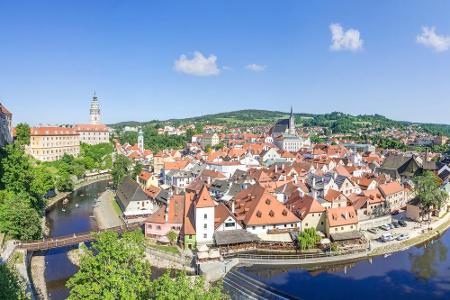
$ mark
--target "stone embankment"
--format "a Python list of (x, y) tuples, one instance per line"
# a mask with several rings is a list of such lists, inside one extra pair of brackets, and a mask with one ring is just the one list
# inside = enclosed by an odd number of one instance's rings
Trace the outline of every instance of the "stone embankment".
[(31, 258), (31, 262), (30, 266), (32, 282), (33, 282), (34, 288), (39, 299), (47, 300), (48, 298), (45, 279), (45, 257), (43, 256), (32, 256)]

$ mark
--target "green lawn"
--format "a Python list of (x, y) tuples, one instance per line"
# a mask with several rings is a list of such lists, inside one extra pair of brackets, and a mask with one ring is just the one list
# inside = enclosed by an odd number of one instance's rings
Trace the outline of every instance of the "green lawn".
[(150, 244), (149, 242), (148, 246), (151, 248), (159, 250), (165, 252), (173, 254), (179, 254), (179, 251), (177, 247), (175, 246), (170, 246), (155, 244)]
[(122, 211), (119, 205), (115, 199), (113, 198), (115, 197), (112, 197), (108, 200), (112, 201), (112, 204), (117, 215), (120, 216), (122, 215)]

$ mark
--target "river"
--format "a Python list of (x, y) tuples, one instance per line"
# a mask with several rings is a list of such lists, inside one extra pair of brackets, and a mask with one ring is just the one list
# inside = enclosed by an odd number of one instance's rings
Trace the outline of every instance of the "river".
[(392, 299), (409, 299), (413, 300), (450, 299), (450, 232), (446, 231), (443, 236), (418, 247), (414, 247), (402, 252), (395, 253), (387, 257), (379, 256), (370, 260), (364, 260), (350, 264), (343, 264), (331, 267), (317, 267), (309, 270), (293, 266), (256, 266), (242, 267), (237, 270), (286, 294), (305, 300), (332, 299), (341, 299), (345, 300), (358, 299), (370, 300), (381, 299), (385, 300)]
[[(107, 181), (102, 181), (81, 188), (75, 191), (68, 197), (69, 201), (68, 205), (63, 205), (62, 202), (56, 204), (53, 208), (47, 215), (47, 223), (50, 230), (49, 237), (54, 237), (77, 233), (87, 232), (91, 230), (97, 230), (97, 225), (94, 219), (91, 217), (93, 212), (93, 204), (100, 194), (107, 188)], [(65, 299), (69, 293), (65, 286), (66, 281), (77, 271), (77, 267), (71, 263), (67, 256), (67, 252), (72, 249), (78, 246), (76, 246), (53, 249), (44, 252), (46, 266), (45, 275), (47, 290), (50, 299), (54, 300)], [(64, 206), (65, 211), (61, 211)]]

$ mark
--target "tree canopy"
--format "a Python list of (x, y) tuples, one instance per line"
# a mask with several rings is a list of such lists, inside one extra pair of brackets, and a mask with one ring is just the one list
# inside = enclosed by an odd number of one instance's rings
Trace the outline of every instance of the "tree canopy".
[(297, 238), (300, 250), (306, 250), (311, 248), (315, 246), (320, 240), (321, 239), (317, 232), (315, 228), (308, 228), (303, 231), (299, 233)]
[(113, 184), (116, 189), (120, 184), (125, 176), (128, 174), (129, 170), (128, 170), (131, 164), (131, 162), (125, 155), (119, 154), (118, 154), (113, 164), (111, 173), (113, 178)]
[(419, 199), (421, 208), (423, 209), (425, 215), (429, 213), (432, 208), (440, 208), (446, 200), (448, 196), (446, 192), (440, 189), (441, 179), (434, 174), (428, 170), (421, 175), (414, 178), (416, 196)]
[(0, 299), (17, 300), (27, 299), (23, 289), (21, 281), (16, 271), (11, 267), (7, 264), (0, 264)]
[(18, 123), (16, 127), (16, 141), (22, 145), (29, 145), (30, 143), (30, 128), (28, 124), (24, 123)]
[(145, 299), (149, 293), (151, 288), (150, 283), (151, 270), (150, 265), (145, 259), (145, 242), (143, 234), (139, 231), (130, 232), (124, 233), (120, 239), (116, 232), (107, 231), (96, 236), (96, 241), (92, 243), (91, 248), (83, 247), (83, 253), (80, 259), (80, 269), (67, 283), (70, 292), (69, 299)]
[(179, 272), (172, 276), (169, 271), (158, 279), (152, 281), (150, 264), (145, 258), (145, 238), (140, 230), (124, 233), (121, 238), (117, 233), (108, 231), (98, 234), (90, 249), (84, 246), (80, 261), (79, 271), (67, 281), (67, 286), (70, 290), (69, 300), (84, 299), (158, 299), (162, 300), (183, 299), (208, 299), (212, 300), (223, 299), (220, 286), (212, 287), (207, 289), (203, 279), (192, 279), (183, 272)]

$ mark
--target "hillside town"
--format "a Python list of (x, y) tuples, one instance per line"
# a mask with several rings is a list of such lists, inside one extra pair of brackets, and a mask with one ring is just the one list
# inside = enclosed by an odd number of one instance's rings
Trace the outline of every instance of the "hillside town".
[[(156, 152), (147, 147), (143, 126), (118, 128), (109, 127), (102, 123), (98, 98), (95, 94), (91, 101), (89, 113), (90, 122), (86, 124), (36, 126), (29, 128), (29, 143), (23, 146), (25, 153), (45, 165), (81, 156), (83, 145), (98, 146), (113, 144), (112, 168), (88, 170), (68, 181), (88, 182), (92, 176), (112, 174), (112, 189), (98, 199), (94, 209), (94, 215), (101, 230), (116, 226), (140, 227), (150, 245), (147, 251), (176, 251), (193, 272), (203, 275), (210, 282), (224, 277), (236, 258), (261, 252), (276, 254), (292, 253), (326, 261), (328, 256), (357, 257), (370, 253), (395, 251), (404, 242), (421, 236), (444, 222), (450, 207), (450, 162), (446, 153), (407, 151), (399, 149), (384, 149), (372, 144), (349, 140), (348, 136), (324, 136), (324, 141), (314, 143), (309, 136), (317, 134), (317, 128), (298, 128), (292, 107), (288, 116), (268, 126), (253, 128), (228, 128), (222, 125), (204, 124), (200, 133), (194, 132), (181, 149), (166, 148)], [(445, 195), (443, 201), (424, 203), (419, 196), (418, 181), (425, 174), (433, 175), (440, 191)], [(9, 144), (17, 138), (17, 128), (12, 128), (12, 115), (2, 103), (0, 129), (2, 146)], [(198, 123), (176, 127), (167, 125), (158, 129), (155, 134), (165, 137), (183, 135), (198, 128)], [(448, 139), (440, 135), (427, 137), (428, 141), (420, 145), (447, 145)], [(136, 137), (135, 143), (121, 143), (121, 135), (131, 131)], [(126, 162), (126, 172), (117, 177), (115, 166), (123, 158)], [(394, 129), (389, 138), (402, 138)], [(58, 185), (51, 193), (57, 197), (60, 193)], [(172, 264), (159, 257), (159, 265)], [(422, 133), (409, 133), (409, 137), (419, 136), (425, 138)]]

